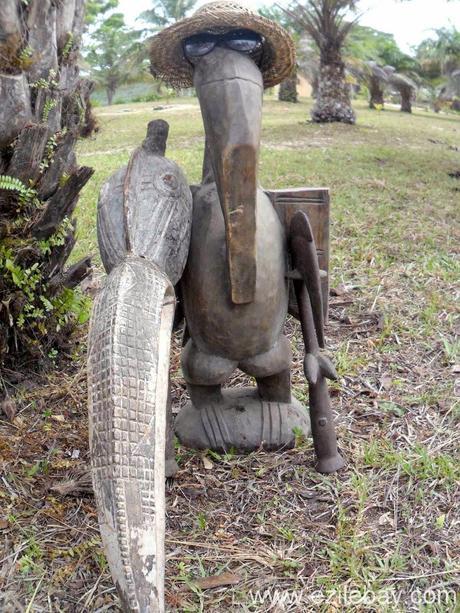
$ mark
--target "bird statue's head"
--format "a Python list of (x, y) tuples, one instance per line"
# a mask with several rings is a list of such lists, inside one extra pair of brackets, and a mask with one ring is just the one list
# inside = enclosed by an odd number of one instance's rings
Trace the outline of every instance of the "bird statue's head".
[(295, 61), (295, 54), (292, 39), (281, 26), (233, 2), (220, 1), (204, 5), (191, 17), (183, 20), (164, 30), (153, 39), (151, 49), (151, 69), (153, 74), (175, 86), (194, 86), (200, 103), (206, 136), (206, 148), (225, 221), (227, 254), (232, 300), (235, 304), (249, 303), (254, 299), (256, 279), (256, 211), (258, 158), (260, 142), (263, 89), (275, 85), (291, 74)]

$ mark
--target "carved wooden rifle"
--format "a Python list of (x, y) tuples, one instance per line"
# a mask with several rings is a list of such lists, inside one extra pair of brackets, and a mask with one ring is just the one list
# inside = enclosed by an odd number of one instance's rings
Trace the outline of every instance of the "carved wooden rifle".
[(290, 226), (290, 247), (292, 262), (294, 269), (289, 275), (293, 282), (298, 305), (299, 318), (305, 347), (304, 372), (309, 385), (309, 406), (313, 439), (317, 460), (316, 469), (323, 473), (331, 473), (343, 467), (345, 463), (337, 449), (337, 442), (326, 378), (336, 380), (338, 376), (332, 362), (320, 351), (325, 348), (324, 333), (324, 316), (321, 286), (321, 276), (313, 233), (307, 215), (302, 211), (298, 211), (292, 218)]

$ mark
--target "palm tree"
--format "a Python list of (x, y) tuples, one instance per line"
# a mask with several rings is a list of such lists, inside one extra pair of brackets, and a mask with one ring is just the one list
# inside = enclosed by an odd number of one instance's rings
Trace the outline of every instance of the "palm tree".
[(279, 88), (278, 99), (283, 102), (298, 103), (297, 80), (297, 66), (288, 78), (281, 82)]
[(126, 82), (139, 78), (143, 71), (147, 73), (147, 66), (143, 63), (146, 59), (145, 45), (138, 40), (141, 33), (137, 31), (127, 29), (124, 22), (124, 16), (120, 13), (114, 13), (100, 23), (99, 27), (93, 32), (90, 43), (85, 48), (83, 52), (84, 58), (91, 68), (91, 77), (101, 86), (105, 89), (109, 106), (113, 103), (114, 96), (119, 86)]
[(309, 36), (304, 34), (304, 35), (300, 37), (297, 47), (297, 63), (299, 68), (308, 80), (312, 88), (311, 97), (316, 99), (319, 85), (320, 62), (319, 53), (316, 45)]
[(460, 68), (460, 32), (453, 26), (446, 28), (442, 28), (435, 30), (436, 38), (430, 38), (425, 40), (418, 46), (416, 55), (423, 68), (433, 71), (433, 70), (445, 76), (449, 76), (454, 71)]
[(187, 16), (197, 3), (197, 0), (152, 0), (152, 8), (141, 13), (142, 14), (138, 18), (152, 25), (151, 29), (155, 31), (166, 27), (182, 19)]
[(383, 110), (384, 106), (384, 97), (385, 89), (388, 84), (389, 75), (385, 69), (373, 60), (368, 60), (362, 61), (356, 58), (353, 62), (349, 60), (348, 65), (348, 69), (359, 81), (363, 81), (366, 85), (369, 91), (369, 108), (374, 109), (378, 108)]
[[(276, 6), (263, 6), (258, 9), (258, 13), (264, 17), (278, 23), (284, 28), (290, 32), (298, 47), (299, 32), (297, 30), (297, 24), (290, 19), (283, 10)], [(298, 66), (296, 65), (293, 70), (292, 74), (279, 84), (278, 99), (283, 102), (297, 103), (298, 101), (297, 82), (298, 84), (297, 71)]]
[(390, 85), (399, 92), (401, 99), (401, 112), (412, 113), (412, 101), (414, 100), (417, 89), (417, 85), (409, 76), (395, 72), (392, 67), (385, 67), (384, 69), (389, 76), (388, 79)]
[(351, 105), (349, 88), (345, 76), (345, 65), (342, 58), (342, 51), (345, 40), (355, 21), (348, 22), (344, 21), (344, 16), (347, 10), (354, 9), (357, 4), (356, 0), (307, 0), (304, 7), (297, 2), (285, 11), (301, 28), (307, 32), (317, 45), (320, 55), (320, 65), (319, 84), (316, 101), (312, 113), (312, 120), (318, 122), (336, 122), (355, 123), (355, 115)]
[(417, 49), (416, 55), (421, 67), (421, 74), (427, 84), (435, 91), (437, 90), (437, 99), (435, 103), (435, 110), (439, 110), (443, 105), (450, 103), (454, 109), (459, 105), (460, 91), (459, 82), (460, 60), (460, 32), (452, 25), (450, 28), (443, 28), (435, 30), (436, 38), (430, 38), (422, 42)]
[(367, 64), (368, 69), (367, 73), (368, 79), (367, 79), (369, 91), (369, 109), (384, 108), (384, 89), (388, 79), (388, 77), (384, 70), (373, 61), (369, 61)]
[(46, 358), (47, 354), (65, 335), (71, 323), (84, 316), (84, 300), (74, 289), (90, 270), (89, 257), (67, 268), (66, 263), (75, 243), (76, 224), (72, 217), (81, 190), (93, 173), (92, 169), (77, 166), (74, 148), (87, 114), (85, 109), (93, 84), (79, 77), (77, 64), (79, 43), (84, 26), (85, 0), (44, 0), (29, 2), (18, 0), (1, 0), (0, 25), (0, 364), (27, 352), (37, 358)]

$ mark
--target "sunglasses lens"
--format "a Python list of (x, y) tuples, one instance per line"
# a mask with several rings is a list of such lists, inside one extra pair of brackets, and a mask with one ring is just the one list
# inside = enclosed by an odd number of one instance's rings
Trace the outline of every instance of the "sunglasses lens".
[(216, 43), (215, 38), (210, 36), (202, 35), (198, 35), (190, 37), (184, 41), (183, 45), (185, 54), (187, 58), (199, 57), (205, 55), (211, 51), (214, 47)]
[(262, 44), (262, 40), (260, 35), (249, 30), (235, 30), (230, 32), (225, 36), (224, 41), (225, 46), (236, 51), (248, 53), (258, 49)]

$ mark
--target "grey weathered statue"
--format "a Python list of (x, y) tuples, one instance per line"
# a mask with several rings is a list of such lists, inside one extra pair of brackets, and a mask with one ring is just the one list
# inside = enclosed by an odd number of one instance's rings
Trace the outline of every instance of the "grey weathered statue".
[[(178, 166), (164, 157), (168, 127), (162, 120), (150, 122), (145, 142), (133, 154), (127, 167), (115, 173), (102, 189), (98, 209), (98, 239), (108, 278), (95, 303), (89, 341), (90, 438), (94, 480), (101, 532), (111, 571), (125, 609), (146, 613), (164, 611), (165, 478), (176, 472), (168, 395), (170, 339), (173, 326), (185, 319), (182, 368), (191, 400), (176, 418), (175, 431), (183, 445), (203, 449), (251, 451), (258, 448), (277, 449), (294, 445), (296, 431), (310, 434), (310, 420), (319, 471), (334, 472), (345, 464), (338, 453), (326, 380), (337, 376), (331, 363), (324, 354), (324, 317), (327, 310), (328, 221), (328, 190), (280, 190), (266, 193), (259, 187), (257, 178), (263, 88), (280, 82), (292, 69), (295, 59), (291, 38), (280, 26), (229, 1), (203, 6), (195, 15), (164, 30), (152, 40), (152, 73), (178, 86), (195, 86), (204, 122), (206, 145), (202, 184), (190, 188)], [(304, 369), (310, 392), (310, 419), (303, 405), (293, 397), (290, 383), (291, 349), (283, 330), (288, 310), (300, 320), (306, 351)], [(255, 378), (256, 387), (222, 390), (223, 385), (237, 368)]]

